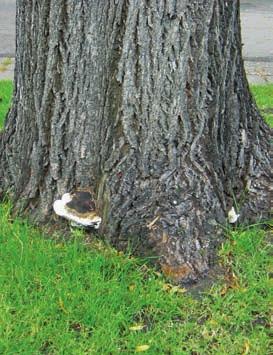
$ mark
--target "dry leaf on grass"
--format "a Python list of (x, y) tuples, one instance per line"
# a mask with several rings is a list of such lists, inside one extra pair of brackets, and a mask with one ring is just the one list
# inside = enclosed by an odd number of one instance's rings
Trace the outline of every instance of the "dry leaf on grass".
[(248, 340), (246, 340), (244, 344), (244, 348), (242, 354), (242, 355), (246, 355), (249, 354), (250, 348), (250, 344)]
[(163, 290), (172, 294), (177, 293), (185, 293), (187, 290), (186, 289), (179, 286), (176, 286), (168, 283), (164, 283), (162, 287)]
[(150, 347), (149, 345), (140, 345), (136, 347), (135, 351), (138, 352), (143, 352), (147, 351)]
[(129, 330), (133, 331), (137, 331), (141, 330), (146, 326), (142, 324), (136, 324), (136, 325), (129, 327)]

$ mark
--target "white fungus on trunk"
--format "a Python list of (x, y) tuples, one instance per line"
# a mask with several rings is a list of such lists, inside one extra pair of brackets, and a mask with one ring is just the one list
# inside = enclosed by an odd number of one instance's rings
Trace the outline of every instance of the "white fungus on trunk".
[(232, 224), (236, 223), (240, 215), (241, 214), (237, 214), (233, 206), (229, 211), (228, 214), (228, 221), (231, 225)]
[[(72, 226), (79, 227), (92, 227), (95, 229), (99, 229), (102, 219), (97, 215), (95, 210), (91, 209), (83, 211), (84, 204), (88, 204), (89, 201), (85, 199), (77, 199), (77, 192), (73, 194), (65, 193), (60, 200), (56, 200), (53, 204), (53, 208), (56, 214), (70, 221)], [(73, 201), (76, 206), (72, 207), (67, 204)]]

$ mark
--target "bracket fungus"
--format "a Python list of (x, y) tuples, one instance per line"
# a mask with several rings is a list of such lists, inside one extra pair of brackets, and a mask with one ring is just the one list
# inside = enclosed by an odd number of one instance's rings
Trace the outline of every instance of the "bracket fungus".
[(60, 200), (56, 200), (53, 204), (53, 208), (56, 214), (70, 221), (72, 226), (81, 227), (86, 227), (84, 228), (92, 227), (98, 229), (102, 220), (97, 214), (95, 202), (90, 191), (84, 190), (77, 190), (71, 193), (65, 193)]
[(228, 214), (228, 221), (231, 225), (232, 224), (236, 223), (240, 215), (241, 214), (237, 214), (233, 206), (229, 211)]

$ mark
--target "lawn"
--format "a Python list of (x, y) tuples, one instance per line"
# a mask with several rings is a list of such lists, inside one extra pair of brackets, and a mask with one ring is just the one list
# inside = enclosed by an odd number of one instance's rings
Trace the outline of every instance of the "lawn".
[(3, 72), (5, 72), (12, 63), (12, 62), (11, 58), (5, 57), (7, 58), (3, 58), (0, 62), (0, 73)]
[(262, 113), (267, 123), (272, 127), (273, 127), (273, 84), (269, 84), (267, 85), (253, 85), (251, 88), (253, 94), (255, 98), (256, 102)]
[[(2, 203), (0, 210), (0, 354), (133, 354), (139, 352), (147, 354), (257, 354), (266, 355), (270, 353), (270, 328), (271, 324), (270, 303), (273, 298), (272, 275), (273, 271), (272, 254), (270, 247), (270, 225), (265, 229), (255, 226), (227, 231), (227, 240), (219, 251), (220, 261), (227, 271), (214, 286), (198, 297), (192, 296), (190, 292), (168, 284), (162, 276), (146, 265), (144, 260), (120, 253), (98, 241), (87, 243), (82, 233), (76, 229), (72, 234), (71, 241), (65, 242), (61, 237), (48, 239), (38, 230), (29, 225), (26, 221), (11, 217), (9, 203)], [(0, 82), (0, 97), (4, 96), (2, 90), (4, 84)]]
[(12, 81), (8, 80), (0, 80), (0, 130), (1, 130), (3, 126), (6, 113), (7, 112), (10, 105), (11, 100), (11, 96), (13, 87)]

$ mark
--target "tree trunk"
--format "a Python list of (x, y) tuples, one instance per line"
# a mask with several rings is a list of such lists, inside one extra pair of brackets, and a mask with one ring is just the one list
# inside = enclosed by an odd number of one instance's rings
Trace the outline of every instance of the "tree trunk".
[(219, 243), (228, 212), (233, 205), (239, 207), (240, 223), (268, 217), (271, 207), (270, 182), (272, 155), (270, 144), (270, 131), (260, 116), (250, 94), (242, 62), (239, 14), (239, 1), (211, 0), (133, 0), (89, 1), (17, 0), (17, 24), (15, 86), (13, 102), (1, 140), (0, 162), (1, 190), (11, 195), (16, 208), (27, 212), (38, 222), (53, 215), (52, 204), (54, 199), (76, 187), (91, 187), (97, 196), (97, 206), (102, 219), (101, 232), (117, 247), (123, 249), (131, 245), (136, 253), (157, 256), (165, 274), (177, 281), (191, 281), (207, 272), (215, 257), (215, 248)]

